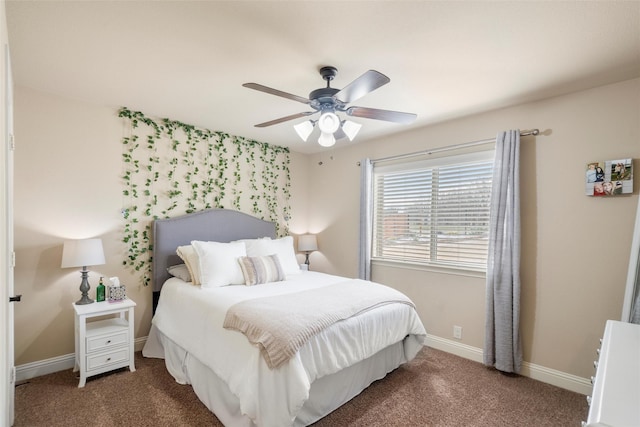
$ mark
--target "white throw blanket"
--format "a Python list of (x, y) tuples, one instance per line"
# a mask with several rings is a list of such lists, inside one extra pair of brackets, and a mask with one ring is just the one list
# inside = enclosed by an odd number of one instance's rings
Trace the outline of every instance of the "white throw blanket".
[(407, 304), (414, 308), (414, 304), (403, 294), (391, 288), (357, 279), (332, 285), (325, 288), (308, 290), (289, 294), (248, 300), (233, 305), (227, 312), (223, 327), (243, 332), (252, 344), (257, 345), (270, 369), (276, 369), (288, 361), (313, 336), (335, 323), (382, 305), (398, 303)]

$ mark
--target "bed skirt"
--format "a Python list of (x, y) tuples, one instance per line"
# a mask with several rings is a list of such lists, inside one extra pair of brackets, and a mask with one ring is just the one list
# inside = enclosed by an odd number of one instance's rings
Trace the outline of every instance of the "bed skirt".
[[(203, 363), (167, 338), (152, 325), (148, 338), (143, 350), (143, 357), (163, 358), (168, 371), (179, 384), (191, 384), (198, 397), (217, 417), (226, 427), (255, 427), (255, 423), (241, 413), (238, 398), (230, 392), (228, 386)], [(375, 354), (371, 357), (338, 372), (315, 380), (311, 385), (309, 396), (294, 422), (293, 426), (305, 426), (315, 422), (333, 411), (356, 396), (373, 382), (384, 377), (406, 361), (403, 341), (399, 341)]]

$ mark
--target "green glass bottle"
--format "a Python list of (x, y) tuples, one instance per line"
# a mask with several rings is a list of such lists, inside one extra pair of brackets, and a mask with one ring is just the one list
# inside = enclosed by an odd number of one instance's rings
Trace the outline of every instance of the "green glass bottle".
[(105, 301), (105, 287), (103, 283), (103, 277), (100, 277), (100, 280), (98, 285), (96, 289), (96, 301), (99, 302)]

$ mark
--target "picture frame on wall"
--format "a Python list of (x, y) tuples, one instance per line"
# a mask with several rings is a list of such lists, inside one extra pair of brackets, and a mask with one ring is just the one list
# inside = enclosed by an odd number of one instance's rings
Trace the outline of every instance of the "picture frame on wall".
[(603, 161), (596, 161), (587, 163), (585, 175), (585, 194), (588, 196), (614, 196), (628, 194), (632, 194), (633, 190), (633, 163), (631, 158), (624, 159)]

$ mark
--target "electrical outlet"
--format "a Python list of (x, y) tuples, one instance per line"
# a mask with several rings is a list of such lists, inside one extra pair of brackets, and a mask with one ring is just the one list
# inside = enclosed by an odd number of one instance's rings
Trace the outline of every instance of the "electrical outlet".
[(458, 326), (454, 326), (453, 329), (453, 337), (457, 339), (462, 339), (462, 327)]

